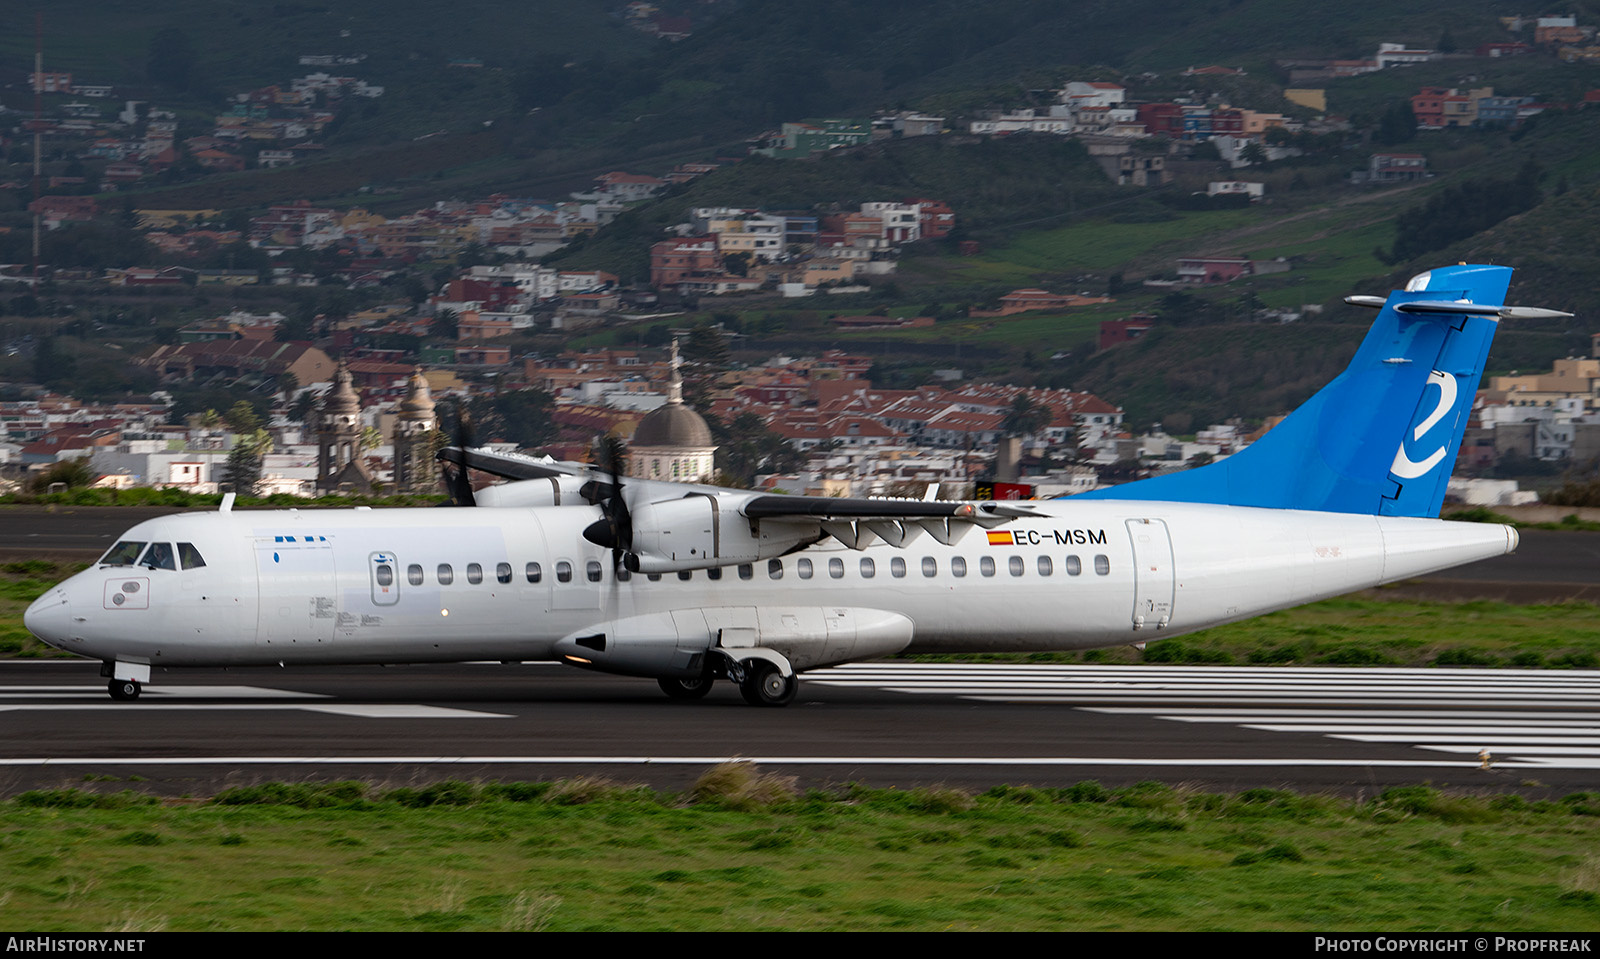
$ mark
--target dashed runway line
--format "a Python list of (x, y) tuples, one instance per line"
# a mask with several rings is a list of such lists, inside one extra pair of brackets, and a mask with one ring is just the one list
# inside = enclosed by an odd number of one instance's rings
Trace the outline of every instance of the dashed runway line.
[[(1141, 716), (1186, 723), (1222, 723), (1272, 733), (1306, 733), (1352, 742), (1410, 746), (1427, 751), (1488, 757), (1494, 765), (1600, 767), (1600, 671), (1249, 668), (1245, 667), (1150, 667), (871, 664), (839, 667), (808, 675), (807, 680), (825, 685), (871, 686), (916, 695), (952, 695), (984, 702), (1071, 706), (1091, 712)], [(1161, 706), (1110, 706), (1115, 701), (1163, 701)], [(1307, 702), (1341, 704), (1348, 708), (1307, 708)]]

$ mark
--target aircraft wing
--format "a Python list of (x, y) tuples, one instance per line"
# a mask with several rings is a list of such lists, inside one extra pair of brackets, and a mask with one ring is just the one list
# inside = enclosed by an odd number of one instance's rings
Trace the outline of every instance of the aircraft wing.
[(878, 540), (903, 549), (924, 534), (947, 545), (971, 527), (991, 529), (1019, 518), (1042, 515), (1032, 505), (1015, 502), (966, 502), (848, 497), (819, 497), (763, 493), (707, 485), (618, 477), (624, 494), (617, 498), (611, 477), (591, 465), (452, 446), (439, 452), (439, 459), (505, 478), (511, 482), (476, 492), (476, 505), (508, 507), (577, 504), (601, 506), (604, 519), (585, 534), (593, 542), (631, 554), (630, 566), (650, 573), (730, 565), (775, 557), (830, 537), (853, 549), (864, 549)]
[(511, 480), (546, 479), (561, 476), (583, 476), (587, 468), (582, 464), (556, 461), (549, 457), (538, 458), (514, 453), (503, 453), (482, 449), (469, 449), (458, 447), (448, 447), (439, 451), (438, 459)]
[[(461, 466), (467, 466), (517, 483), (523, 480), (575, 480), (580, 484), (594, 480), (600, 484), (610, 484), (610, 475), (592, 463), (574, 463), (565, 459), (553, 459), (548, 456), (527, 456), (522, 453), (499, 453), (499, 451), (457, 447), (446, 447), (438, 452), (438, 459)], [(646, 480), (623, 477), (627, 485), (667, 485), (683, 493), (712, 493), (725, 492), (722, 487), (697, 484), (668, 484), (662, 480)], [(515, 494), (511, 496), (491, 496), (486, 502), (481, 494), (478, 498), (479, 506), (549, 506), (549, 502), (542, 495), (530, 502)]]
[(770, 494), (756, 494), (737, 508), (746, 518), (807, 518), (869, 520), (879, 519), (886, 520), (949, 518), (983, 524), (997, 525), (1014, 518), (1039, 515), (1036, 511), (1012, 501), (979, 503), (898, 499), (823, 497)]

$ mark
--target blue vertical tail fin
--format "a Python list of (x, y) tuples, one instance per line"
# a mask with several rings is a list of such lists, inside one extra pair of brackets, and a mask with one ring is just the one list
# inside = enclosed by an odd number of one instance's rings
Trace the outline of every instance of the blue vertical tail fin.
[(1434, 518), (1439, 512), (1509, 285), (1511, 268), (1462, 264), (1413, 276), (1404, 289), (1390, 294), (1348, 368), (1257, 442), (1217, 464), (1082, 494), (1079, 498), (1169, 501)]

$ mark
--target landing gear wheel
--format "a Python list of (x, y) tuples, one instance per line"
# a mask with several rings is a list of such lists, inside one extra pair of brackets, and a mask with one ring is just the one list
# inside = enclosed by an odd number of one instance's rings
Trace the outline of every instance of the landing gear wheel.
[(109, 693), (112, 699), (118, 701), (132, 701), (137, 699), (142, 691), (139, 682), (132, 680), (113, 680), (108, 683)]
[(749, 705), (777, 707), (786, 705), (796, 696), (798, 684), (796, 678), (783, 676), (776, 666), (764, 661), (755, 661), (747, 668), (745, 681), (739, 685), (743, 697)]
[(668, 697), (677, 700), (697, 700), (705, 697), (713, 685), (714, 679), (709, 673), (691, 679), (669, 678), (658, 678), (658, 685)]

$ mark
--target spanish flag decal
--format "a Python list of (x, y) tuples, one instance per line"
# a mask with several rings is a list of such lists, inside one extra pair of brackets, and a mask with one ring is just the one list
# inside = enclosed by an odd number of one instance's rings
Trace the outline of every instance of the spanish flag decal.
[(1009, 531), (989, 531), (987, 534), (989, 545), (1014, 545), (1014, 541), (1012, 535)]

